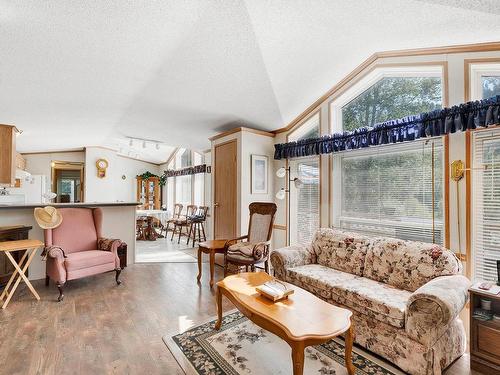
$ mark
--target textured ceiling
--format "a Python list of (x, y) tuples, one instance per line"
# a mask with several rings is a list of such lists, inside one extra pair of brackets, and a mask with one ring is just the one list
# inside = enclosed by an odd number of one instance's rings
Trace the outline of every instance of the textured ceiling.
[[(158, 140), (168, 145), (203, 149), (208, 147), (208, 137), (219, 131), (242, 125), (267, 130), (274, 130), (288, 123), (356, 66), (373, 53), (379, 51), (492, 41), (500, 36), (500, 17), (496, 0), (478, 0), (462, 1), (442, 0), (288, 1), (233, 0), (209, 1), (133, 1), (115, 0), (75, 1), (0, 1), (0, 123), (15, 124), (25, 132), (17, 139), (21, 151), (57, 150), (96, 145), (119, 146), (127, 136)], [(160, 160), (169, 156), (160, 154), (151, 159)], [(171, 148), (161, 148), (158, 152), (163, 153)]]

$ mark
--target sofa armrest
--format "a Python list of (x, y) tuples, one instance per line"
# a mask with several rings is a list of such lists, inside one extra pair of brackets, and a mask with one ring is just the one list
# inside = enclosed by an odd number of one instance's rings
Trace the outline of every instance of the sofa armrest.
[(109, 251), (113, 252), (113, 253), (117, 254), (118, 247), (121, 245), (122, 241), (118, 239), (99, 238), (98, 241), (98, 250)]
[(299, 266), (308, 264), (315, 263), (316, 259), (315, 253), (309, 247), (301, 246), (289, 246), (284, 248), (273, 250), (271, 253), (270, 258), (276, 277), (280, 279), (285, 280), (286, 273), (286, 269)]
[(406, 316), (405, 329), (408, 335), (419, 342), (427, 346), (432, 345), (441, 335), (446, 329), (449, 323), (453, 321), (463, 309), (468, 299), (468, 289), (471, 284), (468, 278), (461, 275), (454, 275), (450, 276), (443, 276), (435, 278), (422, 286), (411, 295), (406, 306)]

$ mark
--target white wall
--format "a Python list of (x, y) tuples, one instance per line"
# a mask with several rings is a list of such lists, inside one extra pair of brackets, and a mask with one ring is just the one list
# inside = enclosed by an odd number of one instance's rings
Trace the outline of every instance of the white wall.
[[(251, 202), (274, 202), (274, 182), (272, 177), (273, 173), (274, 139), (271, 137), (244, 131), (241, 135), (241, 141), (240, 162), (239, 169), (241, 170), (240, 175), (240, 234), (247, 234), (248, 229), (249, 213), (248, 207)], [(251, 192), (251, 154), (258, 155), (267, 156), (268, 160), (268, 190), (266, 194), (257, 194)]]
[[(161, 168), (157, 165), (129, 158), (118, 156), (115, 151), (99, 147), (86, 147), (85, 174), (85, 202), (114, 202), (118, 201), (129, 202), (137, 200), (136, 194), (137, 186), (136, 176), (147, 171), (158, 175)], [(97, 176), (96, 161), (101, 158), (106, 159), (109, 164), (105, 178), (100, 178)], [(126, 178), (122, 179), (123, 174)]]

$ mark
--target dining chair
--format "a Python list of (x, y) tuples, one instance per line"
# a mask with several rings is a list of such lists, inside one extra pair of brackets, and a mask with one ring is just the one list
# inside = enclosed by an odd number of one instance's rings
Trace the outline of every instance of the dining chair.
[(175, 219), (174, 227), (171, 238), (171, 240), (173, 240), (175, 233), (178, 232), (178, 244), (180, 243), (180, 239), (183, 234), (183, 229), (186, 229), (186, 233), (187, 232), (187, 228), (190, 226), (192, 215), (193, 217), (198, 207), (195, 205), (189, 205), (187, 206), (186, 207), (186, 213), (185, 215), (181, 215), (176, 221)]
[(180, 217), (183, 207), (183, 205), (179, 203), (178, 203), (174, 205), (174, 208), (172, 218), (166, 221), (165, 232), (165, 237), (167, 237), (168, 229), (169, 231), (170, 224), (172, 224), (174, 228), (173, 227), (172, 232), (175, 228), (175, 221)]

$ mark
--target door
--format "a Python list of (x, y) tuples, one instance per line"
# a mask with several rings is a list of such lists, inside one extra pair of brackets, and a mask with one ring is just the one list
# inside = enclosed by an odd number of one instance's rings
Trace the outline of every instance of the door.
[(237, 141), (235, 140), (215, 146), (214, 191), (214, 231), (215, 239), (228, 239), (235, 238), (237, 233), (236, 229), (237, 227)]

